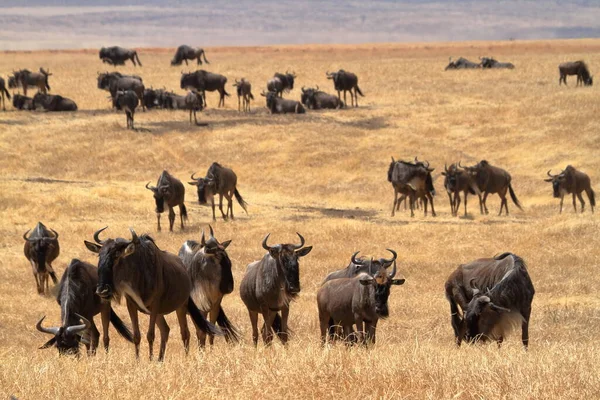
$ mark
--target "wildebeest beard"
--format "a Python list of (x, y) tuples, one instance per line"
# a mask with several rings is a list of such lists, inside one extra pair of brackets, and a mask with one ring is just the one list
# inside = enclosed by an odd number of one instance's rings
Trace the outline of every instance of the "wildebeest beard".
[(291, 297), (295, 297), (300, 291), (299, 266), (297, 260), (293, 257), (289, 258), (283, 258), (281, 261), (284, 273), (286, 290)]
[(198, 196), (199, 204), (205, 204), (207, 203), (206, 196), (206, 183), (202, 181), (199, 181), (199, 183), (197, 187), (198, 189)]
[(113, 268), (116, 256), (121, 246), (115, 245), (117, 246), (111, 246), (103, 255), (103, 251), (99, 254), (98, 277), (99, 278), (98, 283), (97, 290), (102, 292), (108, 289), (108, 292), (103, 299), (108, 300), (115, 297), (115, 291), (113, 277)]
[(375, 308), (377, 315), (381, 318), (388, 318), (389, 314), (388, 304), (387, 304), (390, 292), (390, 286), (383, 284), (385, 285), (376, 284), (374, 288), (375, 292)]
[(232, 265), (230, 260), (227, 254), (223, 253), (220, 258), (221, 276), (219, 288), (220, 292), (224, 294), (229, 294), (233, 292), (234, 286), (234, 282), (232, 272)]
[(552, 182), (554, 195), (555, 198), (559, 198), (560, 196), (560, 182), (557, 180), (555, 180)]
[(164, 212), (164, 197), (160, 196), (160, 197), (155, 196), (156, 207), (156, 211), (157, 213), (161, 213)]

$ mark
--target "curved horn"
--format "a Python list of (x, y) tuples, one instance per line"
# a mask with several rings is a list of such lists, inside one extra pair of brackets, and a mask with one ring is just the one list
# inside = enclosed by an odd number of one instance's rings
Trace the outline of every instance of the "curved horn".
[(301, 90), (304, 94), (306, 91), (304, 86), (302, 86), (301, 89)]
[(212, 226), (209, 224), (210, 233), (211, 237), (215, 238), (214, 237), (214, 232)]
[(449, 172), (448, 171), (447, 165), (446, 162), (444, 168), (445, 172)]
[(198, 180), (202, 178), (196, 178), (194, 177), (195, 173), (194, 172), (191, 176), (192, 181), (193, 180)]
[(138, 236), (134, 230), (134, 229), (130, 227), (129, 229), (132, 237), (132, 242), (137, 242), (139, 241), (139, 237)]
[(297, 234), (299, 237), (301, 241), (302, 242), (298, 245), (294, 245), (294, 249), (299, 249), (303, 247), (305, 243), (305, 240), (302, 235), (297, 232)]
[(319, 91), (319, 86), (317, 85), (315, 90), (318, 91)]
[(388, 249), (385, 250), (390, 251), (388, 252), (392, 253), (393, 257), (390, 259), (381, 259), (386, 263), (390, 263), (396, 260), (397, 258), (397, 253), (393, 250), (388, 248)]
[(53, 239), (57, 240), (59, 236), (59, 235), (54, 229), (50, 228), (50, 229), (53, 233), (55, 235)]
[(372, 269), (373, 263), (373, 257), (371, 257), (369, 267), (369, 275), (371, 275), (372, 277), (373, 273)]
[(42, 323), (45, 318), (45, 316), (44, 316), (37, 322), (36, 327), (36, 329), (41, 332), (44, 333), (55, 335), (59, 333), (60, 328), (56, 327), (46, 328), (42, 326)]
[(356, 255), (361, 251), (356, 251), (351, 257), (351, 262), (355, 264), (360, 266), (364, 265), (364, 261), (356, 259)]
[(414, 162), (415, 164), (419, 162), (418, 159), (418, 158), (416, 155), (415, 158)]
[(391, 156), (392, 163), (395, 163), (395, 160), (393, 156)]
[(391, 272), (389, 274), (389, 279), (393, 279), (396, 274), (397, 270), (397, 264), (395, 259), (393, 263), (393, 268)]
[(155, 188), (153, 187), (149, 187), (150, 182), (148, 182), (145, 186), (145, 188), (149, 190), (154, 191)]
[(205, 233), (203, 229), (202, 231), (201, 242), (201, 246), (204, 247), (206, 243), (205, 240)]
[(427, 160), (423, 162), (427, 164), (425, 168), (428, 169), (430, 165), (430, 164)]
[(76, 313), (75, 314), (76, 316), (84, 322), (84, 324), (78, 325), (70, 326), (66, 328), (66, 333), (69, 334), (74, 334), (85, 330), (90, 328), (91, 324), (87, 319), (80, 315)]
[(265, 250), (270, 251), (271, 247), (269, 245), (268, 247), (267, 241), (270, 235), (270, 234), (271, 233), (267, 234), (263, 240), (262, 245), (262, 246)]
[(23, 234), (23, 239), (27, 241), (33, 242), (34, 241), (33, 239), (29, 239), (27, 236), (28, 232), (29, 233), (31, 229), (30, 229)]
[(550, 171), (552, 170), (548, 170), (547, 173), (548, 176), (554, 178), (554, 176), (550, 174)]
[(466, 168), (461, 165), (461, 161), (460, 159), (458, 165), (459, 167), (465, 169), (463, 168)]
[(93, 237), (95, 241), (99, 244), (104, 245), (105, 243), (105, 241), (100, 240), (99, 235), (102, 232), (106, 229), (108, 228), (108, 226), (104, 226), (106, 227), (102, 228), (94, 233)]

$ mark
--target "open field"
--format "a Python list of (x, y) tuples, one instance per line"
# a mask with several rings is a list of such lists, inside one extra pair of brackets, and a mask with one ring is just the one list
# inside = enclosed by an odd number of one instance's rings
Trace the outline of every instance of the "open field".
[[(110, 112), (106, 93), (96, 89), (96, 71), (104, 71), (95, 51), (4, 53), (0, 58), (0, 74), (5, 77), (12, 69), (49, 67), (51, 91), (76, 100), (81, 111), (59, 115), (12, 111), (0, 112), (0, 249), (0, 397), (39, 398), (287, 398), (534, 399), (600, 398), (600, 345), (596, 337), (600, 329), (599, 215), (574, 213), (568, 196), (562, 216), (544, 178), (548, 168), (557, 171), (570, 163), (588, 173), (598, 194), (600, 190), (600, 100), (597, 87), (575, 88), (575, 77), (569, 77), (569, 87), (558, 87), (558, 63), (583, 58), (595, 73), (600, 65), (600, 40), (533, 42), (477, 42), (458, 44), (270, 47), (260, 48), (208, 48), (209, 70), (229, 76), (229, 84), (243, 76), (251, 81), (256, 99), (251, 115), (239, 114), (234, 96), (226, 100), (226, 109), (215, 109), (217, 94), (208, 94), (209, 109), (200, 116), (210, 127), (191, 127), (186, 112), (154, 111), (136, 114), (136, 126), (151, 129), (149, 133), (126, 131), (124, 114)], [(60, 233), (61, 253), (54, 265), (60, 275), (72, 257), (93, 262), (97, 259), (82, 244), (95, 230), (109, 224), (108, 235), (128, 237), (128, 227), (151, 233), (161, 248), (175, 253), (186, 239), (197, 238), (211, 220), (209, 208), (199, 206), (193, 187), (186, 185), (189, 223), (185, 231), (166, 232), (167, 214), (162, 217), (163, 231), (157, 234), (153, 198), (144, 183), (154, 182), (164, 168), (185, 182), (192, 172), (204, 173), (213, 160), (235, 169), (240, 191), (250, 205), (248, 216), (235, 203), (236, 221), (214, 223), (218, 239), (234, 239), (229, 248), (237, 289), (223, 300), (225, 310), (244, 335), (241, 346), (227, 346), (222, 339), (211, 349), (199, 354), (194, 340), (189, 357), (185, 357), (174, 315), (168, 317), (171, 333), (164, 364), (147, 361), (146, 317), (142, 315), (142, 358), (136, 362), (133, 349), (111, 329), (111, 354), (100, 351), (95, 358), (59, 358), (55, 350), (37, 350), (48, 338), (35, 330), (35, 322), (44, 314), (51, 325), (60, 322), (60, 311), (54, 299), (37, 296), (29, 264), (24, 257), (22, 234), (39, 220)], [(499, 349), (494, 345), (455, 347), (443, 284), (458, 264), (509, 250), (525, 258), (536, 289), (530, 328), (530, 351), (523, 352), (518, 331)], [(405, 285), (392, 288), (389, 319), (380, 322), (375, 348), (320, 347), (315, 293), (327, 272), (346, 266), (353, 251), (379, 256), (384, 255), (386, 246), (399, 251), (398, 271), (406, 277)], [(300, 261), (302, 292), (291, 308), (290, 324), (295, 334), (288, 347), (252, 348), (248, 315), (237, 290), (247, 263), (262, 257), (261, 239), (270, 231), (272, 243), (295, 241), (298, 230), (315, 249)], [(324, 72), (342, 67), (357, 74), (364, 94), (359, 108), (294, 116), (269, 116), (258, 93), (275, 71), (295, 70), (298, 85), (287, 97), (298, 98), (302, 85), (333, 89)], [(487, 200), (491, 215), (482, 217), (472, 196), (468, 218), (452, 218), (440, 174), (445, 164), (460, 160), (469, 165), (483, 158), (510, 171), (523, 213), (510, 203), (510, 216), (496, 217), (500, 202), (496, 195)], [(390, 218), (393, 192), (385, 174), (391, 157), (428, 159), (434, 167), (437, 217), (410, 216), (406, 210)], [(181, 68), (169, 68), (172, 50), (140, 49), (141, 69), (128, 65), (120, 71), (141, 74), (146, 85), (178, 90)], [(443, 71), (449, 56), (474, 58), (487, 55), (516, 64), (514, 71)], [(117, 306), (116, 311), (128, 322), (125, 306)]]

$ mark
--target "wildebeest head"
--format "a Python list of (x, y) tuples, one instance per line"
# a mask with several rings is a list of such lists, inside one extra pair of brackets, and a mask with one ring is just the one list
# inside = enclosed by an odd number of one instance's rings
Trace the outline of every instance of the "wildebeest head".
[(42, 323), (45, 318), (45, 316), (40, 319), (36, 325), (37, 330), (43, 333), (54, 335), (55, 336), (39, 348), (41, 349), (45, 349), (55, 345), (61, 355), (79, 355), (79, 345), (82, 341), (82, 336), (83, 332), (91, 327), (91, 323), (85, 318), (78, 314), (75, 314), (78, 318), (82, 320), (84, 324), (78, 325), (54, 327), (47, 328), (42, 326)]
[(182, 72), (180, 83), (180, 88), (183, 89), (192, 88), (196, 88), (198, 79), (197, 81), (196, 73), (184, 73), (182, 70), (181, 74)]
[[(374, 262), (372, 258), (370, 261), (370, 270), (368, 274), (363, 274), (360, 279), (360, 283), (365, 286), (370, 285), (374, 286), (375, 309), (378, 316), (385, 318), (389, 316), (388, 301), (391, 285), (401, 285), (405, 282), (404, 278), (398, 279), (394, 279), (397, 269), (395, 258), (397, 257), (394, 251), (394, 255), (392, 272), (388, 272), (387, 267), (380, 263)], [(356, 252), (353, 258), (353, 262), (356, 262), (355, 258)]]
[(98, 72), (97, 85), (98, 89), (108, 90), (110, 87), (110, 82), (111, 82), (113, 78), (113, 74), (107, 73), (109, 72), (101, 73)]
[(445, 163), (444, 170), (441, 174), (445, 177), (445, 186), (448, 191), (453, 192), (456, 190), (458, 182), (458, 176), (459, 172), (457, 164), (455, 163), (450, 165), (449, 169)]
[(574, 167), (568, 165), (565, 170), (560, 173), (561, 174), (553, 175), (549, 172), (552, 170), (548, 170), (547, 174), (549, 178), (544, 180), (547, 182), (551, 182), (553, 189), (553, 196), (558, 199), (561, 195), (561, 192), (567, 192), (568, 187), (569, 185), (567, 173)]
[[(511, 310), (498, 306), (493, 303), (488, 295), (484, 295), (479, 289), (475, 287), (473, 283), (474, 279), (471, 279), (470, 284), (473, 295), (473, 297), (464, 311), (464, 321), (465, 341), (472, 342), (482, 339), (483, 331), (481, 322), (482, 316), (484, 316), (486, 325), (492, 325), (500, 319), (502, 313), (510, 312)], [(494, 290), (494, 288), (487, 292), (489, 293)]]
[(266, 92), (266, 94), (263, 90), (260, 95), (266, 98), (266, 104), (267, 108), (271, 109), (273, 106), (277, 98), (277, 92), (273, 91)]
[(262, 243), (263, 248), (268, 251), (270, 256), (276, 261), (278, 269), (281, 268), (285, 279), (286, 290), (291, 295), (297, 295), (300, 291), (299, 258), (308, 255), (312, 249), (312, 246), (304, 247), (305, 240), (301, 234), (297, 233), (301, 241), (299, 245), (293, 244), (278, 244), (274, 246), (270, 246), (266, 243), (271, 233), (267, 234)]
[(308, 107), (309, 108), (313, 108), (315, 103), (315, 95), (319, 92), (319, 88), (317, 84), (316, 88), (310, 88), (306, 89), (303, 87), (301, 88), (302, 92), (301, 97), (301, 103)]
[(18, 85), (16, 77), (14, 75), (8, 77), (8, 88), (14, 89), (17, 88)]
[(204, 249), (204, 252), (207, 257), (215, 259), (215, 263), (221, 267), (221, 272), (220, 289), (221, 293), (228, 294), (232, 292), (234, 288), (234, 284), (232, 272), (232, 266), (231, 261), (227, 254), (226, 249), (232, 241), (228, 240), (220, 243), (219, 242), (214, 235), (213, 227), (209, 224), (210, 234), (209, 238), (205, 241), (205, 234), (202, 230), (201, 245)]
[(30, 243), (30, 254), (28, 255), (30, 259), (35, 259), (37, 262), (38, 273), (45, 271), (46, 265), (46, 256), (53, 251), (58, 244), (57, 240), (59, 236), (57, 232), (50, 228), (54, 236), (47, 236), (48, 230), (41, 222), (38, 222), (33, 232), (29, 237), (27, 236), (30, 230), (26, 231), (23, 235), (24, 240)]
[(170, 198), (172, 194), (171, 187), (170, 185), (161, 185), (158, 187), (153, 186), (149, 186), (150, 182), (148, 182), (145, 187), (149, 190), (153, 192), (153, 196), (155, 200), (156, 206), (156, 213), (160, 213), (164, 212), (164, 202), (165, 198)]
[(191, 185), (197, 186), (198, 200), (200, 204), (206, 204), (208, 199), (216, 193), (216, 181), (213, 175), (209, 175), (203, 178), (202, 177), (198, 178), (194, 177), (195, 173), (191, 175), (192, 182), (187, 183)]
[(288, 82), (288, 87), (291, 91), (294, 87), (294, 81), (296, 77), (296, 76), (295, 72), (289, 73), (287, 70), (285, 75)]

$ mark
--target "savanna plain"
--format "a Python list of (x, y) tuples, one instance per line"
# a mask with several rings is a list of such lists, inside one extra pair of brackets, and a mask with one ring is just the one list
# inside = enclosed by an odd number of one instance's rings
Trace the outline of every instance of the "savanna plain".
[[(588, 173), (600, 193), (600, 98), (597, 87), (575, 88), (575, 77), (570, 77), (568, 87), (558, 85), (558, 63), (583, 58), (593, 73), (600, 67), (600, 41), (594, 40), (534, 42), (493, 42), (241, 48), (207, 48), (208, 70), (227, 75), (230, 94), (235, 77), (251, 80), (255, 99), (250, 114), (238, 113), (236, 97), (227, 98), (225, 109), (216, 109), (217, 94), (207, 94), (209, 108), (200, 115), (208, 127), (189, 126), (187, 112), (159, 110), (136, 113), (136, 125), (150, 132), (125, 130), (125, 115), (111, 111), (107, 93), (96, 88), (97, 72), (106, 70), (95, 51), (6, 52), (0, 58), (0, 72), (4, 77), (17, 68), (49, 68), (51, 91), (76, 100), (80, 108), (76, 113), (54, 114), (39, 112), (0, 111), (0, 272), (0, 396), (24, 398), (306, 398), (555, 399), (600, 398), (600, 292), (598, 230), (598, 214), (574, 212), (568, 196), (562, 215), (545, 179), (548, 168), (555, 173), (569, 163)], [(54, 264), (59, 277), (73, 257), (95, 263), (97, 259), (82, 243), (107, 224), (106, 236), (129, 237), (128, 227), (153, 236), (160, 248), (176, 253), (185, 239), (198, 239), (211, 222), (219, 240), (233, 239), (229, 249), (237, 289), (223, 301), (225, 312), (242, 333), (242, 343), (232, 346), (217, 338), (214, 347), (199, 352), (194, 340), (186, 357), (174, 315), (167, 318), (172, 330), (164, 363), (147, 360), (147, 317), (141, 315), (142, 339), (141, 358), (136, 361), (133, 348), (112, 329), (110, 353), (99, 350), (95, 357), (59, 357), (55, 349), (37, 350), (48, 338), (34, 329), (43, 314), (48, 324), (59, 325), (60, 311), (55, 299), (37, 295), (30, 266), (23, 254), (23, 233), (40, 221), (60, 233), (61, 254)], [(525, 258), (536, 290), (530, 324), (530, 348), (524, 351), (517, 331), (499, 349), (495, 344), (455, 347), (448, 306), (443, 289), (446, 278), (459, 264), (509, 250)], [(386, 247), (399, 252), (398, 273), (406, 277), (405, 285), (392, 287), (389, 318), (379, 322), (377, 344), (371, 348), (320, 345), (315, 294), (327, 272), (347, 266), (352, 253), (387, 257)], [(270, 232), (270, 243), (294, 242), (299, 231), (315, 249), (300, 261), (302, 292), (291, 307), (290, 325), (294, 333), (288, 346), (252, 347), (248, 315), (237, 290), (247, 264), (264, 256), (261, 239)], [(194, 187), (185, 185), (189, 220), (184, 231), (167, 232), (167, 214), (162, 215), (163, 231), (157, 233), (153, 197), (143, 185), (155, 182), (164, 168), (185, 182), (194, 171), (203, 174), (214, 160), (232, 168), (238, 174), (238, 189), (249, 204), (247, 215), (235, 203), (235, 221), (212, 221), (209, 207), (199, 206)], [(299, 99), (301, 86), (315, 86), (334, 92), (324, 73), (341, 68), (357, 73), (364, 98), (359, 98), (359, 108), (279, 116), (267, 114), (260, 92), (274, 72), (289, 70), (297, 74), (296, 88), (285, 97)], [(508, 170), (524, 211), (509, 203), (510, 216), (496, 216), (500, 203), (496, 195), (489, 198), (490, 215), (480, 215), (476, 199), (471, 196), (468, 217), (452, 217), (443, 184), (444, 163), (473, 164), (482, 159)], [(403, 211), (390, 218), (393, 192), (386, 175), (390, 158), (429, 160), (434, 170), (436, 217)], [(170, 67), (173, 49), (138, 49), (143, 68), (121, 67), (120, 72), (141, 74), (146, 86), (179, 90), (179, 74), (196, 66)], [(471, 58), (490, 55), (515, 64), (514, 71), (443, 71), (449, 56)], [(116, 311), (129, 324), (125, 305), (116, 305)]]

